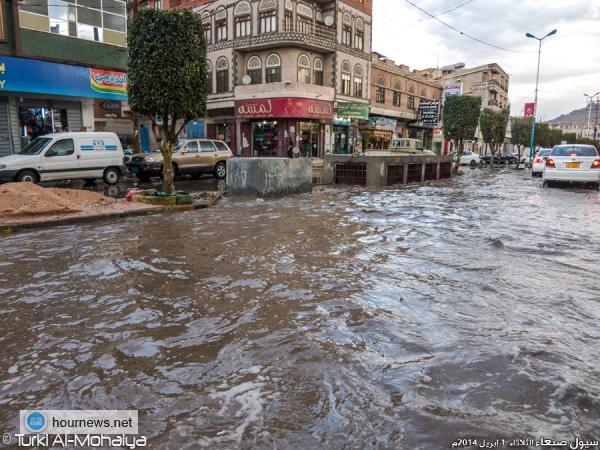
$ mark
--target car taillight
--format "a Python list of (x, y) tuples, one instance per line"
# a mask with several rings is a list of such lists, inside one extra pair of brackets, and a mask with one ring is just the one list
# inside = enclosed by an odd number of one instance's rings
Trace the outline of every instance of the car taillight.
[(555, 161), (554, 163), (553, 159), (547, 159), (546, 163), (546, 167), (551, 167), (555, 168)]
[(592, 161), (592, 164), (591, 168), (600, 169), (600, 159), (599, 159)]
[(534, 163), (538, 164), (543, 162), (541, 158), (537, 157), (536, 157), (534, 161)]

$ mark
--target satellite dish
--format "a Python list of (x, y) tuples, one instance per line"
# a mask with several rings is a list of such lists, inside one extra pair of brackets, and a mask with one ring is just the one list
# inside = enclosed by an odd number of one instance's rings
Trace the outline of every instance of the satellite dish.
[(242, 83), (245, 85), (249, 85), (252, 81), (251, 77), (248, 75), (244, 75), (242, 79)]
[(327, 16), (324, 18), (324, 22), (326, 26), (332, 26), (334, 22), (334, 20), (333, 16)]

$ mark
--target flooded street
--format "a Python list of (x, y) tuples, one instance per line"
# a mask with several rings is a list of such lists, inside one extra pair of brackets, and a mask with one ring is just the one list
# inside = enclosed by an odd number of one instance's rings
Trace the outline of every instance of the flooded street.
[(215, 208), (20, 233), (0, 239), (0, 431), (16, 432), (19, 409), (139, 409), (141, 433), (147, 435), (152, 448), (378, 448), (425, 449), (448, 448), (456, 438), (598, 438), (600, 415), (600, 293), (600, 193), (581, 189), (543, 189), (527, 172), (503, 171), (489, 176), (478, 169), (450, 181), (378, 191), (318, 186), (313, 194), (274, 200), (223, 200)]

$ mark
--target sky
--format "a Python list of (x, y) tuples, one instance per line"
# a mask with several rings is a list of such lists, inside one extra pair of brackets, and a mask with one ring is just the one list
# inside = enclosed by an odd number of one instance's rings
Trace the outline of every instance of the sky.
[(463, 4), (458, 9), (436, 17), (465, 33), (491, 44), (511, 51), (502, 50), (482, 44), (466, 37), (431, 18), (411, 5), (408, 0), (373, 0), (373, 49), (400, 64), (408, 65), (412, 70), (464, 62), (469, 67), (496, 62), (510, 75), (509, 95), (512, 115), (522, 115), (524, 102), (534, 102), (538, 41), (524, 37), (527, 31), (541, 38), (555, 28), (558, 33), (544, 40), (542, 46), (538, 108), (538, 119), (548, 120), (586, 105), (584, 94), (594, 94), (600, 90), (600, 0), (409, 0), (434, 16)]

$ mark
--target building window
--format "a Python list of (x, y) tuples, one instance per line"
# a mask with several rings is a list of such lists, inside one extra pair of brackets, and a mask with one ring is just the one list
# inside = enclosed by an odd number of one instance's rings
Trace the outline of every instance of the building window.
[(385, 88), (381, 86), (377, 86), (376, 89), (376, 102), (381, 103), (385, 103)]
[(215, 37), (214, 41), (217, 42), (225, 41), (228, 39), (227, 20), (227, 11), (222, 7), (215, 13)]
[(207, 45), (211, 44), (212, 42), (212, 28), (210, 15), (208, 13), (204, 13), (202, 16), (202, 20), (204, 33), (204, 37)]
[(360, 99), (363, 95), (363, 71), (361, 66), (360, 65), (356, 65), (354, 69), (354, 96), (356, 97), (360, 97)]
[(397, 107), (400, 107), (401, 105), (401, 93), (398, 91), (394, 91), (393, 105)]
[(272, 54), (267, 57), (266, 62), (266, 82), (268, 83), (281, 82), (281, 61), (279, 55), (276, 54)]
[(415, 97), (412, 95), (408, 95), (407, 98), (407, 105), (408, 109), (414, 110), (415, 108)]
[(342, 80), (342, 95), (351, 95), (351, 67), (349, 61), (344, 61), (342, 64), (341, 76)]
[(342, 32), (342, 44), (345, 45), (349, 46), (351, 45), (352, 37), (352, 30), (350, 26), (348, 25), (343, 25)]
[(207, 61), (207, 69), (206, 67), (207, 75), (207, 94), (212, 94), (213, 92), (213, 72), (212, 65), (210, 61)]
[(311, 84), (310, 65), (310, 60), (306, 55), (302, 54), (298, 60), (298, 83)]
[(322, 86), (323, 84), (323, 62), (321, 58), (315, 58), (313, 65), (314, 80), (314, 84)]
[[(57, 34), (125, 46), (126, 42), (126, 6), (124, 1), (116, 0), (107, 0), (103, 3), (99, 0), (83, 0), (66, 2), (62, 0), (51, 1), (22, 0), (18, 5), (20, 11), (29, 18), (31, 13), (47, 17), (47, 27), (46, 31)], [(38, 17), (35, 21), (35, 30), (44, 20)], [(154, 2), (155, 7), (160, 2)], [(27, 27), (22, 23), (23, 28)]]
[(286, 10), (284, 16), (284, 30), (287, 31), (293, 31), (293, 12), (289, 10)]
[(250, 36), (250, 27), (251, 25), (250, 16), (240, 16), (235, 18), (235, 34), (238, 38)]
[(265, 12), (260, 13), (260, 20), (259, 25), (260, 33), (263, 34), (268, 33), (272, 33), (277, 31), (277, 13), (276, 9), (271, 11)]
[(253, 56), (248, 60), (247, 67), (247, 74), (251, 79), (251, 84), (262, 84), (262, 63), (261, 59), (257, 56)]
[(358, 30), (356, 32), (355, 30), (354, 42), (354, 46), (356, 49), (363, 50), (364, 40), (364, 36), (362, 31)]
[(229, 91), (229, 67), (227, 59), (222, 57), (217, 60), (216, 65), (216, 73), (217, 93), (223, 93)]
[(162, 10), (163, 8), (163, 1), (161, 0), (155, 0), (154, 3), (154, 8), (158, 10)]

